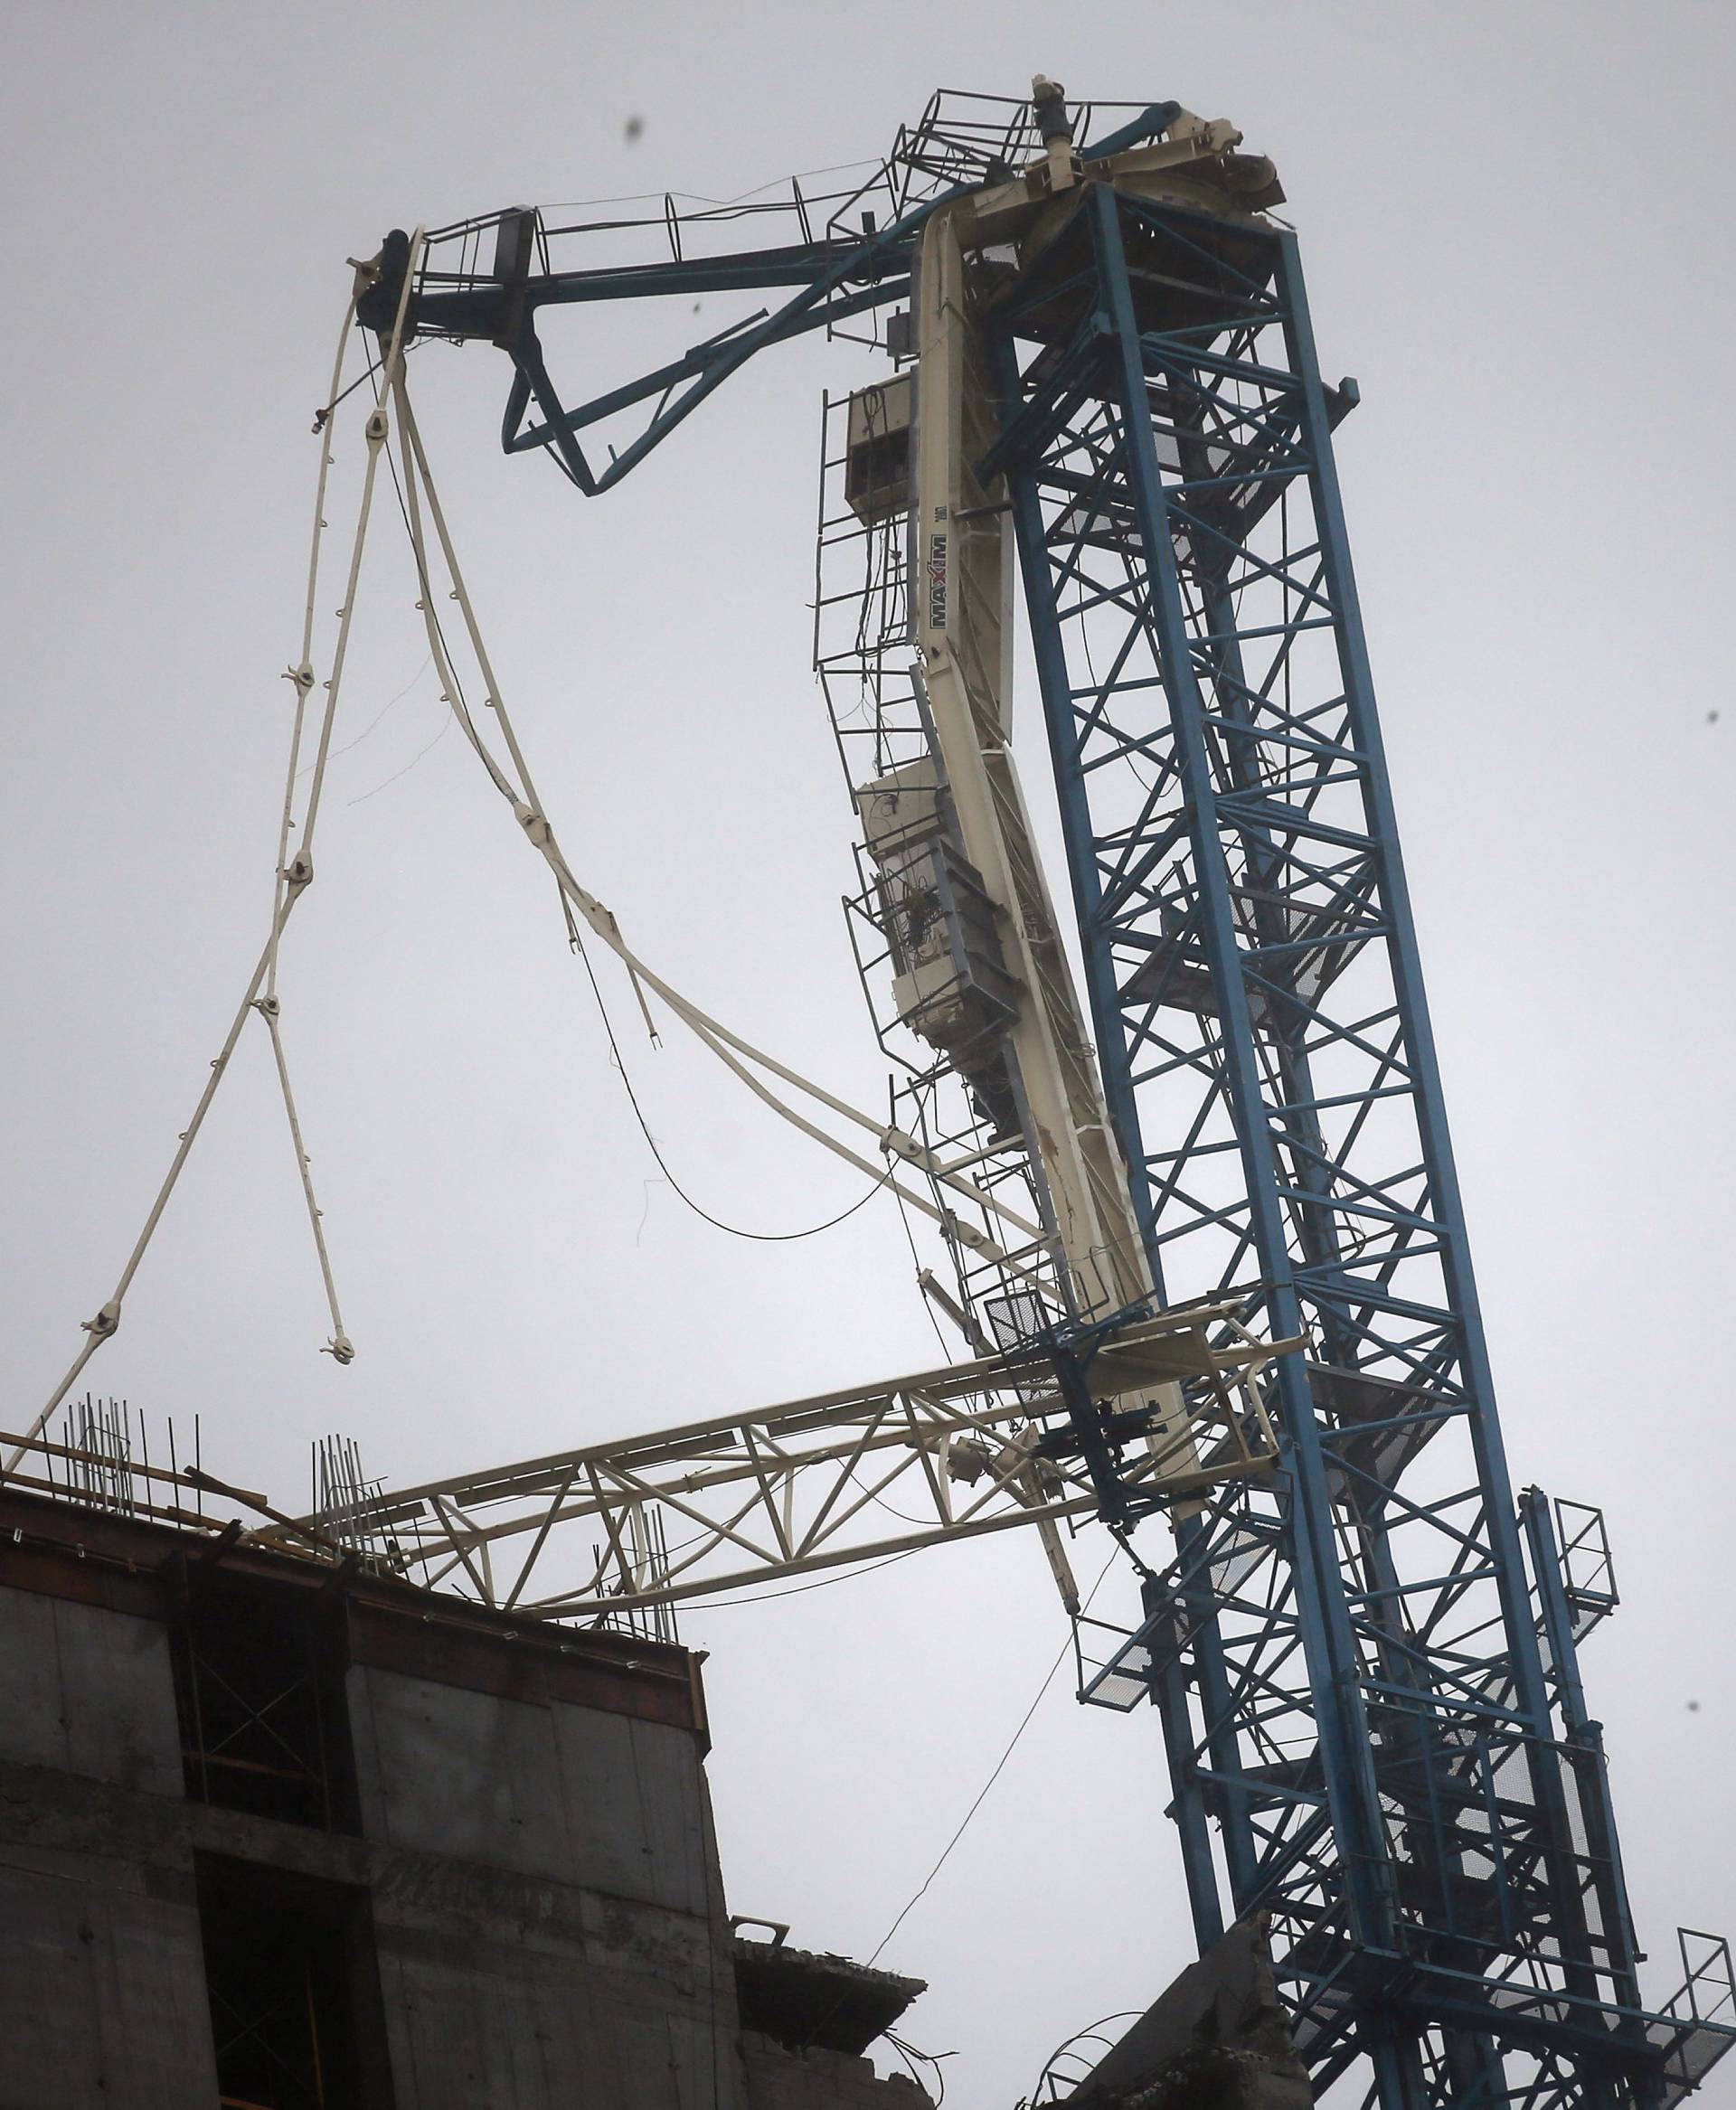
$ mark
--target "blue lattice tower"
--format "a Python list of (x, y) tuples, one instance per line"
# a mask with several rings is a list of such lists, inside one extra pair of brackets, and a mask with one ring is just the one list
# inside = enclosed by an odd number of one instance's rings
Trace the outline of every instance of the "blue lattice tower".
[(986, 306), (1002, 389), (1001, 470), (1014, 512), (1099, 1056), (1158, 1289), (1166, 1302), (1240, 1288), (1248, 1323), (1314, 1344), (1278, 1367), (1283, 1467), (1272, 1487), (1229, 1493), (1179, 1525), (1175, 1558), (1146, 1585), (1146, 1622), (1084, 1688), (1112, 1705), (1148, 1693), (1161, 1710), (1196, 1929), (1203, 1946), (1232, 1917), (1263, 1908), (1319, 2089), (1359, 2068), (1370, 2103), (1628, 2105), (1671, 2099), (1661, 2025), (1640, 2019), (1635, 1952), (1597, 1726), (1580, 1697), (1573, 1614), (1546, 1502), (1510, 1489), (1460, 1210), (1332, 453), (1331, 430), (1355, 394), (1321, 382), (1294, 238), (1269, 222), (1122, 193), (1092, 184), (1068, 228)]

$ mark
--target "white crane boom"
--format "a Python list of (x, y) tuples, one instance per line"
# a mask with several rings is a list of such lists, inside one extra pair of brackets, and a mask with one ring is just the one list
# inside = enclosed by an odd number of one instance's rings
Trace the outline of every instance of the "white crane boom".
[(962, 847), (995, 909), (1004, 957), (1018, 988), (1008, 1031), (1031, 1161), (1039, 1170), (1061, 1275), (1078, 1317), (1098, 1317), (1149, 1299), (1154, 1290), (1130, 1201), (1127, 1173), (1112, 1128), (1052, 900), (1033, 839), (1011, 744), (1012, 643), (1011, 540), (998, 491), (980, 485), (973, 465), (989, 452), (997, 433), (992, 388), (970, 309), (960, 232), (968, 200), (936, 213), (924, 230), (918, 276), (918, 360), (914, 416), (913, 615), (935, 739)]
[[(1041, 1531), (1063, 1601), (1078, 1604), (1058, 1526), (1095, 1513), (1098, 1499), (1076, 1460), (1044, 1446), (1043, 1424), (1066, 1416), (1048, 1354), (1035, 1346), (974, 1361), (426, 1483), (386, 1494), (364, 1517), (332, 1512), (305, 1521), (363, 1540), (372, 1551), (435, 1584), (456, 1579), (486, 1601), (546, 1617), (581, 1619), (692, 1599), (1032, 1523)], [(1164, 1427), (1127, 1476), (1193, 1493), (1269, 1464), (1273, 1442), (1255, 1380), (1261, 1364), (1293, 1343), (1214, 1347), (1208, 1336), (1228, 1320), (1228, 1306), (1213, 1304), (1127, 1326), (1099, 1349), (1089, 1367), (1092, 1394), (1111, 1400), (1189, 1381), (1208, 1404)], [(658, 1545), (643, 1527), (655, 1512), (669, 1536)], [(1192, 1463), (1196, 1437), (1209, 1428), (1207, 1455)]]

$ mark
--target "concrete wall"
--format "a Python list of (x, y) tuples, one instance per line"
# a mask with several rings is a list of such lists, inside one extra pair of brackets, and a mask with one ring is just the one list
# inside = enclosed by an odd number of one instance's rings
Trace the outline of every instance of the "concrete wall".
[(118, 1857), (73, 1854), (0, 1843), (0, 2105), (6, 2110), (183, 2110), (215, 2103), (217, 2089), (198, 1919), (189, 1871), (180, 1895), (165, 1891), (159, 1875)]
[(373, 1914), (398, 2102), (403, 2110), (542, 2110), (584, 2101), (675, 2110), (736, 2110), (734, 1983), (698, 1747), (692, 1731), (555, 1700), (542, 1705), (365, 1665), (354, 1665), (347, 1677), (363, 1834), (391, 1852), (378, 1859)]
[(561, 1701), (538, 1705), (357, 1665), (347, 1681), (364, 1835), (384, 1843), (523, 1872), (704, 1917), (712, 1913), (713, 1890), (701, 1762), (694, 1738), (687, 1730)]
[(183, 1772), (167, 1637), (162, 1625), (148, 1618), (32, 1591), (0, 1587), (0, 1757), (56, 1768), (162, 1795), (181, 1795)]
[(0, 1761), (8, 1761), (0, 1778), (0, 2110), (178, 2110), (215, 2101), (216, 2083), (190, 1850), (151, 1863), (123, 1823), (67, 1823), (51, 1791), (66, 1776), (166, 1799), (182, 1794), (182, 1767), (168, 1649), (163, 1628), (144, 1617), (33, 1592), (0, 1588)]

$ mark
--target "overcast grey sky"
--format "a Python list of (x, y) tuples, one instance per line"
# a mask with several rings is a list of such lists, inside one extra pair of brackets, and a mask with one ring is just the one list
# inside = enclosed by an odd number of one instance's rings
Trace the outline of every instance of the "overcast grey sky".
[[(1316, 4), (679, 7), (13, 5), (0, 135), (9, 188), (5, 542), (12, 758), (3, 783), (6, 1426), (29, 1418), (111, 1286), (233, 1008), (265, 924), (320, 400), (349, 273), (391, 225), (668, 187), (720, 194), (882, 150), (939, 84), (1016, 94), (1040, 68), (1080, 95), (1180, 99), (1277, 159), (1302, 237), (1323, 360), (1364, 390), (1338, 447), (1514, 1479), (1608, 1508), (1625, 1606), (1587, 1649), (1655, 1995), (1673, 1989), (1674, 1925), (1736, 1926), (1731, 1412), (1731, 820), (1736, 704), (1730, 692), (1732, 11), (1726, 5)], [(373, 1470), (402, 1480), (896, 1371), (933, 1358), (894, 1213), (878, 1201), (824, 1240), (767, 1248), (719, 1239), (656, 1185), (540, 871), (442, 718), (396, 542), (380, 537), (365, 583), (340, 743), (414, 685), (333, 768), (317, 884), (285, 944), (285, 1024), (356, 1362), (335, 1367), (263, 1036), (249, 1039), (94, 1380), (152, 1414), (203, 1415), (209, 1463), (297, 1502), (313, 1435), (349, 1431)], [(809, 345), (760, 361), (615, 496), (582, 502), (544, 465), (495, 451), (505, 363), (482, 346), (422, 354), (419, 402), (506, 689), (574, 864), (676, 984), (806, 1069), (873, 1104), (882, 1088), (840, 919), (852, 819), (807, 657), (817, 393), (856, 381), (849, 353)], [(805, 1945), (872, 1951), (984, 1779), (1064, 1636), (1034, 1546), (998, 1540), (763, 1606), (690, 1615), (684, 1636), (710, 1649), (714, 1786), (731, 1907), (787, 1918)], [(1156, 1722), (1077, 1710), (1060, 1679), (968, 1837), (884, 1959), (932, 1982), (909, 2030), (951, 2062), (955, 2101), (1010, 2105), (1071, 2029), (1151, 1998), (1190, 1952)], [(677, 1045), (628, 1052), (670, 1162), (722, 1214), (778, 1230), (842, 1208), (859, 1182)], [(692, 334), (648, 313), (599, 331), (600, 386), (656, 363)]]

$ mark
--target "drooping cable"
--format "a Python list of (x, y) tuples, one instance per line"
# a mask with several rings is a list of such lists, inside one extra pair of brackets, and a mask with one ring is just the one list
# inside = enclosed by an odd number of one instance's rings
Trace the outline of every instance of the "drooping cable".
[(346, 800), (346, 805), (354, 806), (366, 802), (401, 780), (440, 745), (452, 728), (454, 721), (448, 715), (443, 721), (439, 730), (408, 762), (366, 791)]
[(738, 1239), (757, 1242), (793, 1242), (822, 1234), (854, 1215), (884, 1189), (886, 1182), (877, 1178), (860, 1198), (825, 1221), (803, 1229), (771, 1233), (751, 1230), (727, 1223), (704, 1208), (686, 1192), (672, 1170), (646, 1121), (622, 1054), (595, 972), (569, 910), (570, 941), (585, 971), (609, 1043), (613, 1065), (618, 1073), (638, 1127), (667, 1184), (692, 1212), (717, 1229)]
[[(400, 367), (392, 383), (398, 400), (406, 518), (416, 558), (425, 625), (444, 689), (475, 751), (530, 840), (548, 862), (563, 896), (595, 935), (622, 959), (640, 993), (648, 988), (760, 1098), (785, 1119), (882, 1184), (897, 1185), (896, 1176), (817, 1125), (771, 1089), (759, 1071), (764, 1071), (843, 1118), (872, 1132), (881, 1144), (1034, 1242), (1041, 1231), (997, 1197), (940, 1162), (913, 1139), (903, 1137), (737, 1035), (675, 989), (627, 945), (613, 914), (578, 882), (557, 843), (499, 689), (461, 573)], [(485, 705), (495, 713), (517, 784), (487, 749), (462, 697), (436, 608), (420, 517), (423, 497), (486, 690)], [(963, 1231), (956, 1217), (926, 1196), (900, 1186), (907, 1201), (953, 1233)], [(969, 1233), (981, 1253), (1034, 1283), (1038, 1277), (982, 1233)]]
[[(330, 758), (335, 760), (352, 751), (364, 741), (399, 703), (405, 700), (420, 683), (423, 674), (431, 666), (431, 655), (425, 655), (410, 680), (393, 695), (376, 713), (361, 732), (333, 750)], [(305, 776), (311, 770), (312, 765), (308, 765), (298, 773)]]
[(850, 1581), (912, 1558), (922, 1548), (911, 1548), (860, 1567), (854, 1567), (808, 1583), (730, 1598), (707, 1598), (696, 1608), (707, 1612), (721, 1608), (734, 1608), (756, 1605), (796, 1594), (801, 1594)]
[[(1044, 1674), (1036, 1692), (995, 1764), (922, 1882), (899, 1913), (866, 1962), (872, 1969), (905, 1919), (937, 1879), (1010, 1760), (1073, 1644), (1071, 1633)], [(1088, 1609), (1108, 1575), (1117, 1555), (1112, 1550), (1080, 1606), (1080, 1615)]]
[(882, 2034), (901, 2060), (919, 2088), (923, 2085), (916, 2068), (919, 2063), (931, 2069), (938, 2091), (932, 2099), (934, 2110), (940, 2110), (947, 2092), (947, 2081), (943, 2060), (958, 2056), (956, 2052), (932, 2054), (923, 2051), (889, 2027)]

